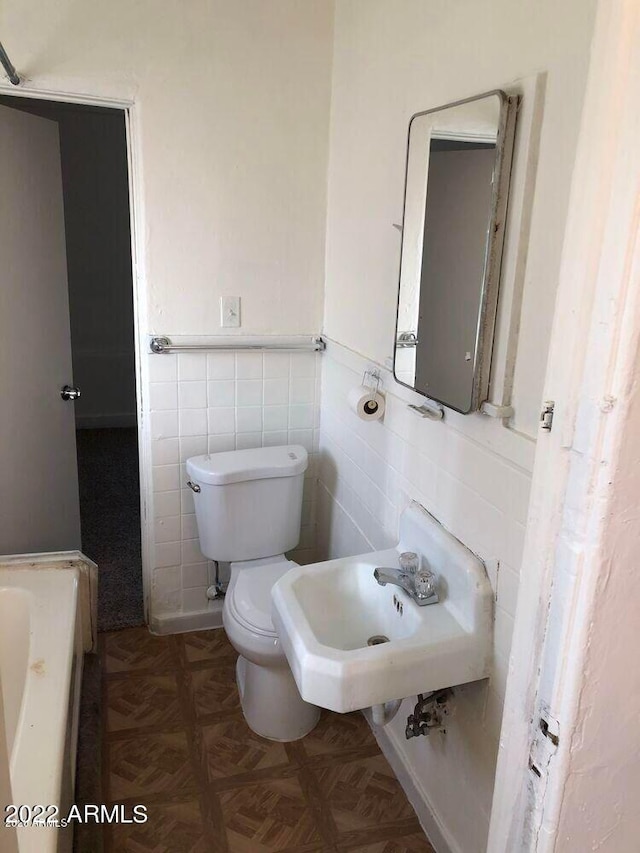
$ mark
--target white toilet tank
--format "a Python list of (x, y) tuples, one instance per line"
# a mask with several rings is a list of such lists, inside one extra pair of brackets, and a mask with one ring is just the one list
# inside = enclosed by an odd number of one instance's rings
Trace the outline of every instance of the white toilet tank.
[(249, 560), (282, 554), (296, 546), (299, 540), (304, 476), (308, 463), (307, 452), (301, 445), (289, 445), (216, 453), (187, 459), (187, 470), (194, 493), (194, 499), (201, 551), (209, 559), (226, 562)]

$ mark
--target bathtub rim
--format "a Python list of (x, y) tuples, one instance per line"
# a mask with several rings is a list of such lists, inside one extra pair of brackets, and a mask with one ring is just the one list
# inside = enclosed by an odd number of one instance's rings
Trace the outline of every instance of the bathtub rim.
[[(10, 565), (0, 565), (0, 587), (14, 587), (26, 589), (32, 594), (33, 608), (30, 629), (30, 647), (24, 692), (10, 762), (12, 803), (32, 805), (37, 804), (62, 806), (62, 789), (69, 720), (72, 713), (71, 702), (72, 679), (75, 658), (81, 649), (78, 590), (80, 573), (77, 567), (52, 568)], [(17, 828), (20, 853), (48, 853), (56, 850), (58, 829), (52, 827)]]

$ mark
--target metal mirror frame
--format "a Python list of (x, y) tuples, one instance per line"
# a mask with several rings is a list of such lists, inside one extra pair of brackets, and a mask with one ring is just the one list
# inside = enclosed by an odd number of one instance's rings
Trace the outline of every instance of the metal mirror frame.
[[(463, 414), (469, 414), (478, 410), (488, 397), (502, 258), (515, 134), (517, 109), (520, 101), (519, 96), (510, 96), (502, 90), (497, 89), (472, 97), (443, 105), (436, 108), (415, 113), (409, 121), (406, 150), (401, 247), (393, 359), (393, 375), (396, 382), (424, 397)], [(466, 411), (456, 408), (446, 401), (433, 397), (398, 379), (396, 372), (396, 358), (398, 341), (402, 267), (411, 129), (414, 119), (483, 99), (491, 96), (497, 96), (500, 100), (500, 116), (496, 141), (496, 162), (491, 204), (491, 212), (476, 336), (474, 359), (474, 371), (470, 407)]]

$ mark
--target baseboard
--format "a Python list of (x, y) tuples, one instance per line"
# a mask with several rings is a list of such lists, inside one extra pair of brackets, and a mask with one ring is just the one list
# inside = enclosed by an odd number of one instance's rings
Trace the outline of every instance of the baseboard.
[(389, 763), (414, 810), (425, 833), (436, 853), (464, 853), (451, 837), (449, 832), (442, 826), (430, 804), (427, 794), (420, 782), (416, 779), (403, 743), (394, 732), (387, 727), (373, 725), (371, 718), (371, 709), (366, 709), (363, 713), (372, 729), (374, 735), (382, 752)]
[(211, 602), (206, 610), (183, 613), (172, 613), (156, 615), (152, 615), (150, 620), (149, 629), (153, 634), (164, 635), (222, 628), (222, 617), (223, 599)]
[(136, 427), (137, 421), (135, 411), (134, 413), (125, 413), (87, 416), (76, 416), (76, 429), (124, 428)]

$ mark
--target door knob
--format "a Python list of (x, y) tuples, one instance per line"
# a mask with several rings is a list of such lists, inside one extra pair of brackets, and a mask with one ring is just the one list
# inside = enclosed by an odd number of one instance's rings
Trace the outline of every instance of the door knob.
[(74, 386), (66, 385), (61, 388), (60, 394), (61, 398), (66, 401), (79, 399), (81, 395), (81, 391), (80, 388)]

